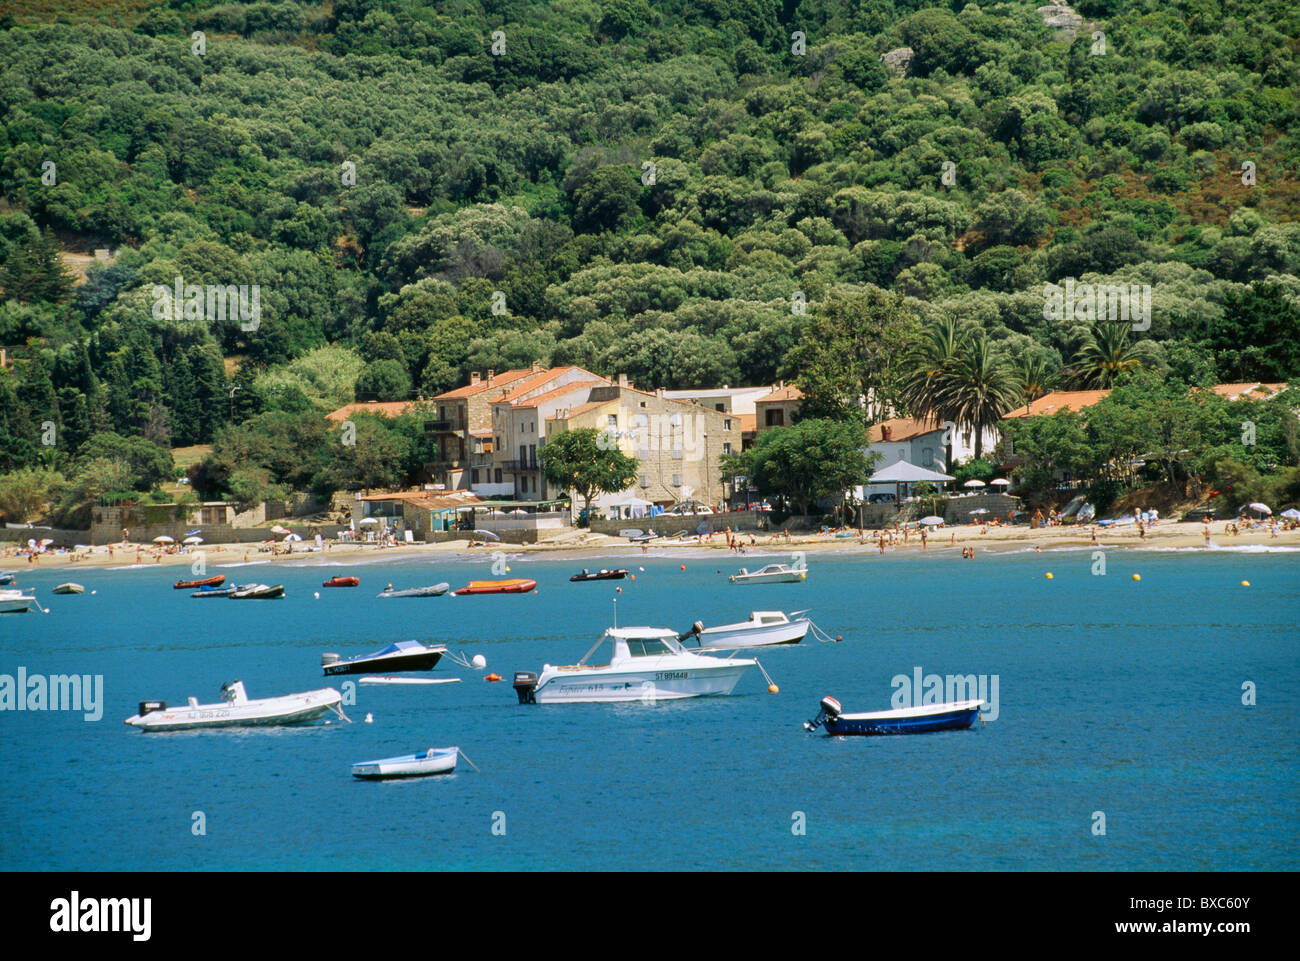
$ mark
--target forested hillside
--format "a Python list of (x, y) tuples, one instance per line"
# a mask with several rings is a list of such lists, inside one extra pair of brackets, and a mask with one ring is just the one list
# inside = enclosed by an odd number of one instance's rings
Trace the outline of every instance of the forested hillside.
[[(423, 455), (416, 425), (370, 425), (372, 463), (347, 465), (327, 457), (324, 411), (354, 399), (428, 396), (460, 384), (470, 371), (564, 362), (670, 389), (810, 379), (805, 332), (881, 295), (909, 318), (883, 352), (897, 359), (919, 349), (914, 338), (944, 322), (987, 347), (987, 362), (1015, 371), (1016, 391), (1111, 381), (1077, 359), (1104, 351), (1167, 382), (1284, 381), (1300, 375), (1299, 12), (1280, 0), (1083, 0), (1076, 30), (1049, 26), (1035, 3), (717, 0), (513, 2), (342, 0), (333, 3), (23, 2), (0, 19), (0, 335), (13, 365), (0, 373), (0, 473), (39, 469), (72, 512), (109, 493), (152, 489), (165, 465), (141, 472), (153, 448), (218, 442), (194, 477), (203, 492), (251, 497), (284, 485), (330, 488), (409, 477)], [(1152, 286), (1149, 328), (1113, 331), (1085, 316), (1047, 317), (1043, 285), (1071, 281)], [(261, 311), (254, 323), (160, 310), (158, 289), (178, 284), (258, 287)], [(882, 363), (876, 393), (899, 411), (925, 408), (902, 371)], [(59, 253), (113, 252), (76, 286)], [(1271, 463), (1295, 464), (1294, 438), (1277, 440)]]

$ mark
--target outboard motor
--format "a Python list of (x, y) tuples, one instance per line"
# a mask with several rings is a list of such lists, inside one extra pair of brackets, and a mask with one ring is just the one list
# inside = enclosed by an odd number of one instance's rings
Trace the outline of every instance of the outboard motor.
[(340, 662), (340, 655), (336, 653), (322, 653), (321, 662), (322, 668), (327, 668)]
[(166, 701), (150, 700), (139, 702), (138, 709), (138, 716), (143, 717), (155, 711), (163, 711), (167, 709), (167, 705)]
[(821, 710), (813, 720), (804, 722), (805, 730), (814, 731), (827, 720), (835, 720), (842, 712), (841, 706), (837, 699), (828, 696), (821, 699)]
[(534, 692), (539, 679), (538, 674), (534, 672), (525, 671), (523, 672), (515, 672), (513, 684), (520, 704), (535, 704)]
[(689, 630), (678, 636), (678, 643), (685, 643), (689, 638), (694, 637), (699, 642), (704, 626), (701, 621), (696, 621)]

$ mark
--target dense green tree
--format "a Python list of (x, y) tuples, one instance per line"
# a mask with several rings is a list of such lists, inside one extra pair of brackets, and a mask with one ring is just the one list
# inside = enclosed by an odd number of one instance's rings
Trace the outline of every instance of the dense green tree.
[(582, 516), (589, 516), (591, 499), (602, 493), (616, 493), (631, 487), (636, 481), (640, 469), (637, 461), (619, 450), (617, 444), (595, 429), (581, 428), (561, 432), (550, 438), (538, 454), (548, 484), (559, 490), (573, 492), (583, 500)]

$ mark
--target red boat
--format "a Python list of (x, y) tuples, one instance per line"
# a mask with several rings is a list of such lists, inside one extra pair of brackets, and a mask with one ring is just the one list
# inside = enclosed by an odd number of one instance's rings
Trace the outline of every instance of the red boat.
[(324, 587), (355, 587), (360, 585), (360, 578), (353, 576), (337, 576), (326, 580), (322, 583)]
[(471, 581), (468, 586), (454, 592), (454, 595), (479, 594), (526, 593), (535, 590), (537, 585), (535, 580), (525, 579), (509, 579), (506, 580)]
[(217, 575), (205, 579), (185, 581), (179, 581), (174, 584), (174, 589), (198, 589), (207, 586), (217, 587), (223, 584), (226, 579), (225, 575)]

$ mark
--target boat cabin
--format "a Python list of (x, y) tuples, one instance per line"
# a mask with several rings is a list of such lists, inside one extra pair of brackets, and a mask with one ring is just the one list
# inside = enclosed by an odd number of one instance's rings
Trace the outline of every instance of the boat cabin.
[(683, 648), (675, 632), (667, 629), (648, 627), (631, 627), (627, 628), (610, 628), (591, 650), (583, 657), (575, 667), (596, 667), (609, 665), (593, 665), (587, 663), (589, 658), (608, 640), (614, 647), (609, 664), (613, 664), (643, 657), (673, 656), (688, 653)]

